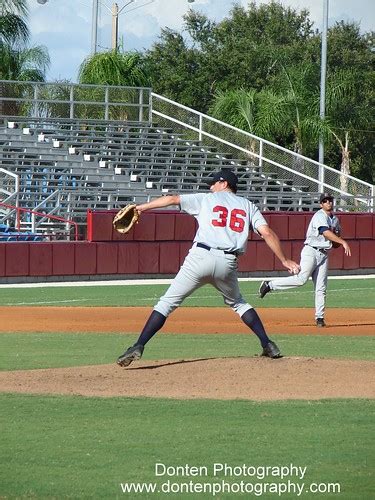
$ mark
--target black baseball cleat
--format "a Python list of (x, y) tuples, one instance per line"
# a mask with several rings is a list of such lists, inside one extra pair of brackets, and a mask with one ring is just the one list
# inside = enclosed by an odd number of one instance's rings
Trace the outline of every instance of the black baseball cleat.
[(268, 293), (272, 290), (271, 289), (268, 281), (263, 281), (260, 286), (259, 289), (259, 294), (260, 298), (262, 298)]
[(122, 355), (118, 357), (117, 362), (118, 365), (122, 367), (126, 367), (130, 365), (133, 361), (139, 360), (142, 356), (144, 350), (144, 346), (139, 344), (131, 347), (126, 350)]
[(263, 348), (262, 356), (263, 356), (275, 359), (277, 358), (281, 358), (282, 356), (280, 351), (276, 344), (272, 341), (269, 341), (267, 345)]
[(317, 318), (316, 321), (316, 326), (319, 327), (325, 327), (326, 325), (324, 319), (325, 318)]

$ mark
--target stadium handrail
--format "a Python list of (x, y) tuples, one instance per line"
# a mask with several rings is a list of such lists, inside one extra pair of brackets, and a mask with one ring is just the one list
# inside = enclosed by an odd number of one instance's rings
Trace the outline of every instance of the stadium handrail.
[[(32, 214), (46, 218), (62, 222), (72, 225), (74, 228), (74, 238), (77, 242), (79, 238), (78, 233), (78, 225), (75, 221), (61, 217), (47, 214), (37, 211), (30, 209), (23, 208), (1, 202), (0, 201), (0, 205), (12, 210), (16, 210), (18, 215), (20, 211)], [(20, 231), (20, 218), (17, 214), (17, 231), (21, 232)]]
[[(237, 128), (229, 124), (190, 108), (156, 93), (151, 93), (152, 101), (151, 112), (154, 116), (165, 119), (171, 122), (193, 131), (197, 133), (198, 140), (201, 141), (204, 136), (215, 140), (224, 145), (228, 146), (233, 150), (244, 153), (258, 159), (260, 165), (264, 162), (270, 163), (284, 171), (295, 174), (299, 177), (307, 179), (311, 181), (318, 186), (320, 192), (331, 190), (338, 194), (346, 196), (352, 196), (352, 199), (368, 205), (371, 212), (374, 210), (375, 186), (352, 176), (290, 150), (250, 133)], [(268, 146), (269, 150), (273, 150), (297, 159), (302, 161), (305, 165), (309, 165), (315, 168), (318, 174), (316, 177), (307, 175), (278, 161), (264, 155), (264, 146)], [(227, 131), (233, 131), (237, 138), (242, 137), (248, 140), (256, 141), (259, 145), (259, 152), (252, 151), (233, 141), (229, 141), (215, 134), (210, 133), (204, 126), (204, 122), (215, 124), (223, 128)], [(170, 105), (188, 113), (185, 121), (180, 120), (170, 113), (162, 112), (158, 103), (159, 101)], [(336, 178), (340, 180), (340, 188), (332, 182), (326, 182), (326, 174), (330, 174), (332, 181)], [(349, 181), (352, 186), (356, 186), (358, 191), (350, 193), (349, 189), (342, 189), (341, 185), (348, 187)], [(365, 192), (360, 191), (361, 186)]]

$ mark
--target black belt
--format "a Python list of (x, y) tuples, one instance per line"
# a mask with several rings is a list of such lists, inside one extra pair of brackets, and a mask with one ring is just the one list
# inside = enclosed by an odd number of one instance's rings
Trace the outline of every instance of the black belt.
[[(197, 242), (199, 243), (196, 243), (196, 247), (202, 248), (207, 250), (210, 251), (211, 249), (211, 247), (205, 244), (201, 243)], [(237, 252), (232, 252), (223, 250), (224, 254), (228, 254), (233, 255), (237, 257)]]
[(320, 252), (325, 254), (327, 253), (327, 249), (323, 249), (323, 248), (316, 247), (309, 245), (310, 246), (314, 249), (319, 251)]

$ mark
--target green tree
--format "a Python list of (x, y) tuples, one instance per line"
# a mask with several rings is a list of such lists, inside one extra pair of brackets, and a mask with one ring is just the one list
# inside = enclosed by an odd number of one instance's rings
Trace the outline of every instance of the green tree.
[(367, 33), (362, 35), (356, 23), (349, 23), (339, 22), (329, 30), (328, 38), (327, 85), (327, 116), (332, 124), (333, 130), (333, 140), (327, 144), (326, 155), (326, 162), (338, 168), (371, 183), (375, 183), (375, 125), (373, 112), (375, 99), (375, 75), (374, 32)]
[(225, 91), (240, 88), (261, 90), (279, 70), (276, 63), (302, 60), (305, 52), (303, 48), (306, 41), (312, 33), (312, 24), (308, 19), (307, 11), (298, 12), (292, 9), (286, 8), (277, 2), (258, 6), (252, 1), (246, 9), (238, 5), (234, 6), (228, 17), (219, 23), (212, 22), (204, 15), (191, 10), (185, 18), (185, 30), (192, 42), (185, 40), (182, 34), (167, 29), (162, 31), (160, 39), (146, 54), (151, 70), (153, 87), (156, 92), (165, 94), (169, 97), (206, 113), (217, 90)]
[(1, 0), (0, 15), (0, 44), (7, 43), (25, 43), (28, 41), (30, 34), (26, 22), (28, 12), (26, 0)]
[[(225, 113), (233, 126), (238, 126), (312, 158), (317, 160), (319, 137), (323, 136), (325, 147), (325, 163), (346, 173), (357, 176), (373, 184), (375, 171), (373, 106), (374, 100), (374, 70), (373, 36), (369, 34), (361, 35), (357, 24), (340, 22), (330, 29), (328, 35), (328, 68), (326, 86), (326, 119), (322, 122), (319, 117), (320, 83), (320, 49), (321, 37), (317, 32), (306, 43), (304, 60), (299, 62), (290, 61), (287, 65), (276, 63), (274, 74), (265, 87), (251, 99), (253, 120), (253, 130), (243, 121), (244, 109), (240, 99), (231, 111), (227, 109), (224, 114), (218, 115), (215, 104), (211, 109), (215, 116), (225, 121)], [(231, 91), (227, 97), (228, 104), (232, 99), (235, 92)], [(238, 113), (234, 120), (229, 116)], [(278, 65), (282, 71), (277, 71)], [(249, 108), (249, 102), (245, 105)]]
[(112, 51), (98, 53), (91, 55), (82, 62), (79, 71), (79, 83), (84, 84), (110, 85), (123, 86), (149, 86), (149, 78), (145, 68), (143, 56), (137, 52), (122, 52), (118, 50), (110, 50)]
[[(2, 0), (0, 14), (0, 80), (15, 80), (24, 81), (28, 80), (39, 81), (44, 81), (46, 72), (49, 66), (50, 61), (47, 49), (41, 46), (29, 47), (28, 43), (30, 35), (27, 23), (28, 8), (26, 0)], [(13, 115), (19, 112), (18, 104), (13, 101), (2, 102), (0, 112), (3, 114)], [(9, 87), (2, 86), (1, 91), (1, 95), (13, 97), (17, 97), (22, 91), (22, 87), (15, 86), (9, 94)]]
[(206, 109), (208, 100), (211, 98), (210, 91), (210, 79), (207, 78), (207, 73), (204, 67), (202, 53), (197, 49), (193, 47), (189, 47), (182, 35), (170, 29), (163, 29), (158, 41), (153, 45), (152, 49), (146, 52), (146, 62), (151, 79), (151, 84), (155, 92), (164, 95), (185, 105), (197, 109)]
[(30, 37), (30, 33), (27, 25), (28, 9), (26, 0), (2, 0), (0, 15), (0, 79), (7, 80), (30, 80), (43, 81), (50, 62), (47, 49), (41, 46), (33, 47), (28, 47), (28, 42)]
[(20, 49), (14, 48), (9, 45), (5, 44), (0, 46), (0, 58), (1, 62), (0, 67), (0, 79), (5, 80), (32, 81), (45, 81), (45, 74), (50, 64), (50, 60), (47, 49), (42, 46)]
[(316, 148), (320, 135), (326, 137), (329, 133), (329, 126), (327, 122), (322, 122), (319, 117), (319, 99), (316, 95), (308, 92), (305, 83), (308, 78), (309, 67), (304, 67), (305, 71), (301, 68), (296, 68), (290, 75), (285, 68), (277, 81), (273, 81), (273, 87), (266, 88), (259, 91), (252, 89), (250, 91), (240, 90), (217, 93), (214, 103), (210, 111), (215, 117), (253, 134), (270, 140), (292, 149), (300, 154), (304, 154), (311, 149)]
[[(145, 87), (150, 85), (147, 69), (144, 62), (144, 57), (139, 52), (121, 52), (121, 50), (112, 50), (107, 52), (97, 53), (84, 60), (79, 69), (79, 83), (84, 84), (91, 84), (113, 86), (140, 87)], [(98, 100), (103, 102), (105, 96), (103, 88), (84, 88), (78, 90), (80, 99), (86, 101)], [(137, 115), (134, 115), (135, 108), (110, 109), (110, 118), (120, 120), (137, 120)], [(118, 102), (131, 102), (136, 100), (137, 96), (135, 90), (130, 89), (119, 91), (115, 89), (110, 89), (111, 95)], [(83, 115), (95, 118), (103, 118), (103, 108), (88, 104), (84, 106), (79, 110)]]
[[(212, 35), (202, 46), (207, 55), (206, 60), (209, 72), (214, 74), (215, 88), (226, 90), (237, 87), (261, 89), (266, 86), (275, 73), (279, 71), (277, 64), (281, 63), (286, 65), (294, 60), (294, 64), (303, 59), (303, 45), (312, 34), (311, 23), (308, 18), (308, 12), (304, 10), (299, 13), (293, 9), (284, 7), (279, 1), (257, 6), (253, 1), (247, 8), (236, 5), (231, 11), (230, 16), (214, 27)], [(189, 29), (189, 18), (186, 25)]]

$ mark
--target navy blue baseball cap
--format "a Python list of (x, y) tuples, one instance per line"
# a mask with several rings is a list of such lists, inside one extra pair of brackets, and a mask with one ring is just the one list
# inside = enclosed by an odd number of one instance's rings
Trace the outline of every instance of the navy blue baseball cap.
[(212, 177), (209, 178), (207, 182), (210, 186), (220, 181), (227, 181), (227, 182), (231, 189), (235, 192), (237, 189), (238, 178), (236, 174), (232, 171), (228, 169), (225, 169), (218, 172), (214, 173)]
[(320, 203), (322, 203), (326, 200), (330, 200), (332, 201), (334, 200), (334, 196), (332, 194), (328, 193), (322, 193), (320, 196)]

